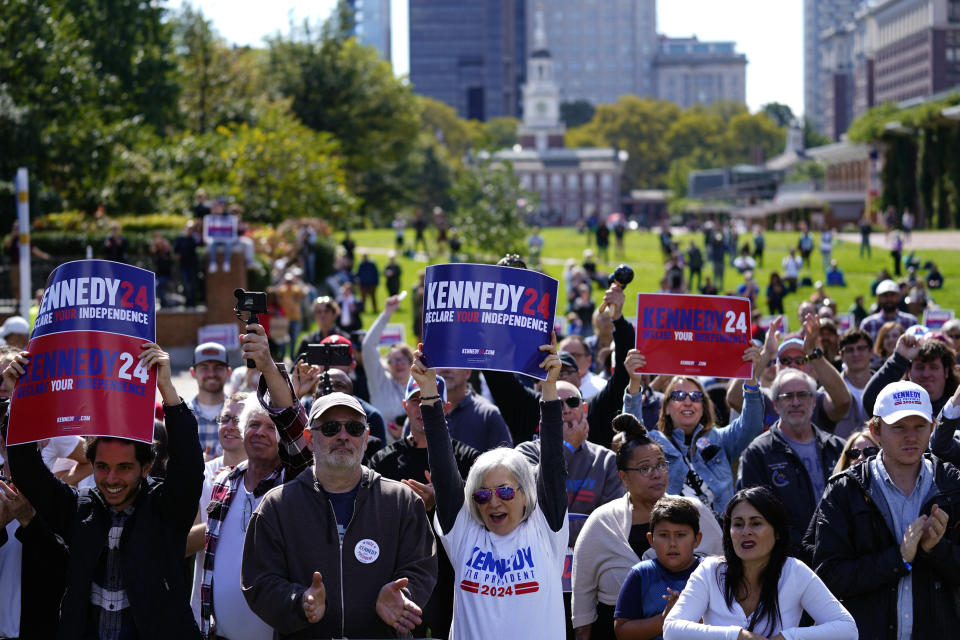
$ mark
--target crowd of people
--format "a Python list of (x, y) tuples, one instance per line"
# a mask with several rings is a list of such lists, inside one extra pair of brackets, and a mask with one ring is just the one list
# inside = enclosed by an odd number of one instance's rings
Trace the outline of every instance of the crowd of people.
[[(347, 235), (335, 279), (340, 296), (320, 295), (291, 265), (271, 291), (274, 311), (239, 337), (245, 367), (231, 368), (228, 351), (217, 342), (196, 345), (191, 370), (197, 392), (185, 402), (173, 384), (169, 357), (158, 344), (144, 343), (139, 361), (156, 372), (159, 398), (153, 445), (110, 437), (67, 437), (0, 447), (0, 638), (216, 638), (227, 639), (387, 637), (658, 638), (812, 639), (948, 637), (960, 620), (954, 597), (960, 591), (960, 416), (960, 319), (931, 330), (920, 323), (899, 283), (879, 278), (870, 294), (876, 302), (844, 330), (827, 296), (801, 302), (792, 333), (782, 317), (751, 328), (754, 340), (741, 355), (752, 371), (749, 380), (647, 375), (633, 325), (624, 318), (625, 291), (587, 264), (567, 269), (566, 287), (577, 318), (557, 340), (540, 346), (543, 381), (501, 371), (428, 368), (420, 344), (381, 343), (401, 300), (398, 271), (379, 270)], [(745, 247), (710, 229), (713, 281), (721, 286), (727, 262), (745, 275), (765, 258), (761, 231)], [(664, 291), (709, 285), (695, 242), (681, 254), (666, 229), (661, 240), (667, 272)], [(0, 351), (1, 395), (6, 399), (30, 364), (22, 323), (12, 322)], [(307, 355), (317, 343), (341, 348), (345, 360), (318, 365)], [(360, 307), (379, 311), (373, 323), (360, 332)], [(788, 258), (809, 261), (808, 235)], [(823, 270), (837, 267), (820, 234)], [(603, 286), (603, 305), (592, 308), (592, 289)], [(787, 292), (797, 277), (786, 270), (779, 286)], [(311, 314), (317, 328), (299, 340)], [(390, 295), (379, 303), (380, 274)], [(526, 266), (514, 255), (503, 264)]]

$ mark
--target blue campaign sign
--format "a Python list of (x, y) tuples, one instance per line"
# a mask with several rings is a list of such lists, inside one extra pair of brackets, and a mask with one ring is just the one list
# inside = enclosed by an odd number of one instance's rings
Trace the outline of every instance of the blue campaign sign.
[(70, 331), (97, 331), (129, 336), (152, 342), (155, 337), (155, 293), (153, 272), (121, 263), (101, 260), (84, 260), (66, 263), (58, 267), (51, 273), (41, 301), (32, 336), (33, 338)]
[(544, 380), (546, 374), (539, 366), (545, 355), (538, 347), (551, 342), (558, 288), (558, 281), (538, 272), (510, 267), (458, 263), (427, 266), (424, 287), (423, 316), (423, 339), (426, 364), (431, 367), (483, 369), (517, 372)]

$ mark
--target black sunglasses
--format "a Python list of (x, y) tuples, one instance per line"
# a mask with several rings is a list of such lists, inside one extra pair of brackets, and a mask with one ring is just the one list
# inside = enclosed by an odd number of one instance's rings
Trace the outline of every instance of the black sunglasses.
[(507, 501), (512, 500), (516, 494), (516, 490), (509, 486), (502, 486), (495, 489), (496, 490), (486, 489), (479, 489), (473, 493), (473, 500), (478, 504), (486, 504), (491, 500), (495, 490), (497, 496), (502, 500)]
[(692, 402), (697, 403), (702, 402), (704, 395), (701, 391), (693, 391), (689, 392), (681, 390), (676, 390), (671, 392), (670, 399), (677, 402), (681, 402), (689, 397)]
[(578, 408), (581, 404), (581, 397), (577, 396), (569, 396), (571, 397), (564, 398), (564, 402), (568, 407), (573, 408)]
[(364, 422), (358, 421), (342, 421), (330, 420), (324, 422), (319, 425), (310, 427), (314, 430), (318, 430), (326, 437), (332, 437), (338, 435), (342, 426), (348, 435), (355, 437), (360, 437), (366, 430), (367, 426)]
[(861, 458), (865, 459), (877, 455), (880, 450), (878, 447), (866, 447), (862, 449), (852, 448), (845, 451), (845, 455), (848, 461), (856, 460)]

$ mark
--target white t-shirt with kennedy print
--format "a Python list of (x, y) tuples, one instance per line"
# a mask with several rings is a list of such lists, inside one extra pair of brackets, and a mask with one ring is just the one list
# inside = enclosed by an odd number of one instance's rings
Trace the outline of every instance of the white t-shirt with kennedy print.
[(443, 534), (439, 520), (435, 518), (435, 528), (455, 570), (453, 623), (450, 635), (451, 640), (477, 637), (498, 638), (510, 637), (551, 640), (565, 636), (562, 590), (562, 575), (568, 539), (568, 527), (566, 515), (560, 531), (555, 532), (550, 529), (545, 516), (538, 506), (529, 517), (508, 535), (502, 536), (492, 533), (471, 517), (468, 506), (464, 503), (450, 532)]

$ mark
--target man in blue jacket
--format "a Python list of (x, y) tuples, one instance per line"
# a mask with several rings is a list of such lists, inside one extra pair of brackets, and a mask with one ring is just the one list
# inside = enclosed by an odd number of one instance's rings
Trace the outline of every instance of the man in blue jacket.
[[(95, 488), (78, 490), (58, 480), (45, 466), (34, 443), (8, 446), (9, 462), (20, 489), (56, 534), (62, 537), (70, 549), (65, 592), (60, 609), (61, 621), (57, 638), (61, 640), (95, 638), (115, 640), (138, 639), (201, 638), (189, 604), (189, 592), (182, 570), (187, 534), (193, 522), (202, 488), (204, 467), (196, 419), (178, 395), (171, 379), (169, 356), (153, 343), (144, 343), (140, 357), (143, 368), (157, 367), (157, 385), (164, 403), (169, 458), (164, 482), (149, 477), (153, 456), (152, 445), (120, 438), (98, 436), (89, 440), (86, 453), (94, 468)], [(30, 355), (24, 352), (3, 373), (2, 389), (11, 390), (28, 365)]]

